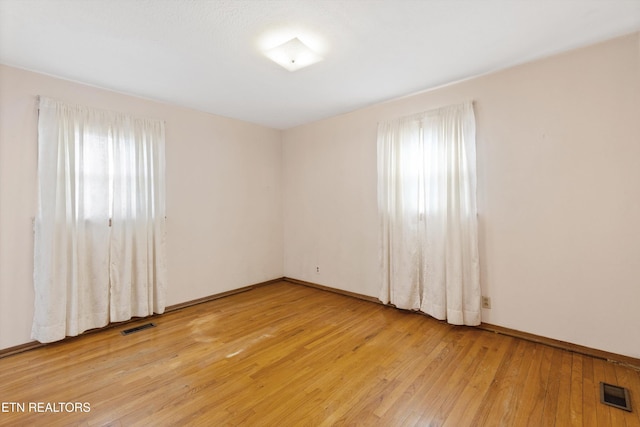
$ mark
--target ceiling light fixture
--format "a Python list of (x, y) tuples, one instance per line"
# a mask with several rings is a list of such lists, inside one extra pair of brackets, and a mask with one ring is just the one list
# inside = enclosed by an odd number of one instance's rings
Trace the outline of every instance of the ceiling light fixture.
[(299, 39), (296, 37), (282, 44), (264, 52), (266, 56), (287, 70), (292, 72), (321, 61), (323, 58), (312, 50)]

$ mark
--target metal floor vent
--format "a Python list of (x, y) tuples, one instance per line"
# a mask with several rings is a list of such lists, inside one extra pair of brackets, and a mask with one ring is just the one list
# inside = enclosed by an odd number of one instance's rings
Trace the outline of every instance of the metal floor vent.
[(147, 329), (152, 328), (156, 326), (154, 323), (147, 323), (142, 325), (121, 331), (122, 336), (123, 335), (128, 335), (137, 332)]
[(631, 402), (629, 397), (629, 393), (627, 389), (622, 387), (601, 382), (600, 385), (600, 397), (601, 403), (625, 410), (631, 412)]

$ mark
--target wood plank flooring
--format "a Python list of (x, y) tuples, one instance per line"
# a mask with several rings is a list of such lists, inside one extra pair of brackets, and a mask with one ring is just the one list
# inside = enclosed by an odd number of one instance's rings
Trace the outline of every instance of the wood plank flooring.
[[(283, 281), (153, 318), (158, 327), (122, 337), (120, 330), (148, 322), (148, 319), (0, 359), (0, 425), (167, 426), (185, 425), (310, 426), (356, 425), (379, 426), (640, 426), (640, 372), (628, 367), (534, 343), (473, 328), (451, 326), (428, 317)], [(629, 413), (599, 403), (599, 381), (618, 384), (630, 390), (633, 412)], [(90, 412), (68, 411), (77, 402), (85, 403)]]

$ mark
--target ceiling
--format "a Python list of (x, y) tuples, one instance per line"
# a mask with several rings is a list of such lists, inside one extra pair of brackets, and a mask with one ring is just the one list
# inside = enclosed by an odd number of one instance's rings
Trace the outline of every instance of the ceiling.
[[(0, 0), (0, 62), (10, 65), (121, 92), (281, 129), (289, 128), (437, 86), (640, 30), (640, 0), (155, 0)], [(325, 58), (321, 62), (295, 72), (285, 70), (262, 55), (261, 51), (296, 36)]]

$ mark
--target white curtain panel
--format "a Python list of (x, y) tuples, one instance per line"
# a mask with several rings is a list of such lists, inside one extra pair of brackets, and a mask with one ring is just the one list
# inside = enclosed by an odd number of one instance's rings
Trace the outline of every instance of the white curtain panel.
[(164, 311), (165, 303), (166, 266), (165, 251), (165, 187), (164, 127), (162, 122), (121, 116), (116, 116), (113, 137), (113, 200), (110, 254), (111, 301), (110, 308), (111, 321), (127, 320), (133, 316), (144, 316)]
[(113, 112), (96, 110), (41, 97), (39, 104), (38, 137), (38, 209), (35, 223), (34, 262), (35, 311), (31, 337), (41, 342), (50, 342), (116, 321), (163, 312), (165, 307), (166, 271), (165, 240), (164, 124), (160, 121), (131, 117)]
[(472, 102), (445, 107), (389, 122), (380, 123), (378, 129), (378, 201), (380, 217), (380, 253), (382, 284), (379, 299), (386, 304), (390, 303), (402, 309), (419, 310), (441, 320), (460, 325), (479, 325), (481, 320), (481, 298), (477, 234), (475, 124)]

